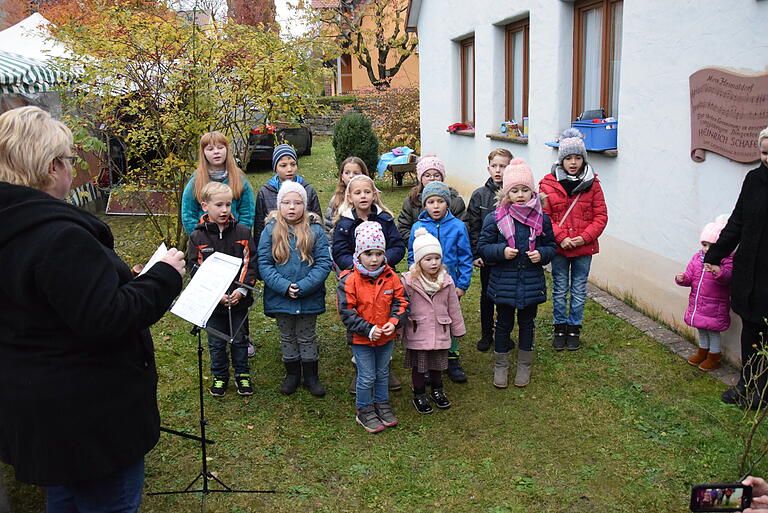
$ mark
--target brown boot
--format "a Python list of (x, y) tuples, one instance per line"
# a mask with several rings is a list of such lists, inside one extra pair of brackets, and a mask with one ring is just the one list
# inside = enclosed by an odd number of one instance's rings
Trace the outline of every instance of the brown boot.
[(721, 353), (715, 353), (709, 352), (706, 358), (698, 367), (701, 371), (710, 371), (716, 369), (720, 367), (721, 357)]
[(707, 357), (709, 350), (699, 347), (694, 355), (688, 359), (688, 363), (694, 366), (697, 366), (703, 362)]

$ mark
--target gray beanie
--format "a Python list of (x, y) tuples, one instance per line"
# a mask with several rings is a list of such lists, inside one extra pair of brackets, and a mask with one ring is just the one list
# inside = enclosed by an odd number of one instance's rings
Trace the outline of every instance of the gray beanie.
[(570, 155), (581, 155), (585, 162), (587, 161), (587, 154), (582, 134), (576, 128), (569, 128), (563, 131), (559, 139), (559, 145), (557, 161), (560, 166), (562, 166), (563, 160)]
[(444, 183), (440, 181), (435, 181), (433, 182), (428, 182), (424, 187), (422, 191), (421, 198), (422, 206), (425, 205), (428, 198), (434, 196), (442, 197), (450, 206), (451, 201), (450, 192), (450, 188)]

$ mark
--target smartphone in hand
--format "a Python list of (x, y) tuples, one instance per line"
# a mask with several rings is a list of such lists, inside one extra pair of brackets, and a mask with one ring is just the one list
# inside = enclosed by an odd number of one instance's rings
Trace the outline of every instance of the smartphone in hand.
[(693, 486), (691, 493), (690, 510), (693, 512), (733, 512), (740, 511), (749, 507), (752, 499), (752, 486), (745, 486), (740, 483), (726, 483), (724, 484), (704, 484)]

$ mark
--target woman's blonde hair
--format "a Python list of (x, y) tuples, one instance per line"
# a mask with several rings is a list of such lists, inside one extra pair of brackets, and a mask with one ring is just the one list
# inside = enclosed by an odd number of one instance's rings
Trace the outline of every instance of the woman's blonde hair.
[(51, 163), (57, 158), (69, 154), (73, 143), (72, 134), (68, 127), (45, 111), (36, 106), (27, 106), (10, 110), (0, 116), (0, 180), (13, 184), (26, 186), (45, 191), (53, 185), (53, 179), (49, 173)]
[(333, 212), (337, 212), (339, 205), (343, 202), (346, 192), (346, 185), (343, 180), (342, 176), (344, 168), (348, 164), (357, 164), (362, 171), (362, 174), (370, 176), (366, 165), (364, 161), (358, 157), (352, 156), (346, 158), (341, 164), (339, 168), (339, 174), (337, 186), (331, 199), (331, 208)]
[(194, 194), (197, 201), (202, 203), (202, 190), (205, 185), (211, 181), (208, 171), (208, 166), (204, 151), (207, 146), (213, 144), (222, 144), (226, 147), (227, 153), (225, 164), (228, 184), (232, 190), (233, 198), (236, 199), (240, 197), (244, 186), (244, 175), (242, 171), (235, 162), (228, 140), (225, 135), (217, 131), (205, 133), (201, 138), (199, 146), (198, 165), (195, 172)]
[(307, 261), (308, 265), (312, 266), (314, 262), (313, 253), (315, 238), (310, 227), (310, 221), (315, 222), (320, 222), (316, 214), (309, 212), (305, 209), (304, 214), (298, 221), (289, 225), (281, 214), (279, 208), (269, 214), (266, 221), (268, 222), (272, 219), (276, 219), (272, 234), (272, 257), (278, 265), (283, 265), (288, 262), (292, 250), (290, 242), (290, 236), (293, 235), (295, 239), (295, 250), (298, 250), (301, 257), (300, 261)]
[(350, 180), (345, 190), (344, 200), (339, 207), (333, 222), (335, 225), (346, 210), (353, 207), (353, 205), (349, 198), (349, 192), (351, 187), (354, 182), (365, 179), (372, 185), (374, 197), (372, 204), (377, 206), (380, 212), (385, 212), (394, 217), (394, 215), (390, 209), (383, 204), (380, 197), (380, 192), (376, 186), (374, 180), (366, 174), (361, 175), (355, 175)]

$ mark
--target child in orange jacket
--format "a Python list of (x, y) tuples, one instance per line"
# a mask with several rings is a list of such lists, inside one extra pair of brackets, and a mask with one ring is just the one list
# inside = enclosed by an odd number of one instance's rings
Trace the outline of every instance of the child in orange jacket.
[(340, 276), (337, 294), (337, 304), (341, 319), (347, 328), (347, 337), (357, 364), (356, 397), (356, 421), (371, 433), (381, 432), (385, 427), (394, 427), (398, 421), (391, 408), (388, 398), (388, 384), (389, 364), (394, 342), (396, 329), (408, 313), (408, 300), (399, 277), (387, 264), (385, 254), (386, 247), (385, 238), (379, 223), (366, 220), (355, 229), (355, 251), (353, 257), (353, 269), (344, 271)]

